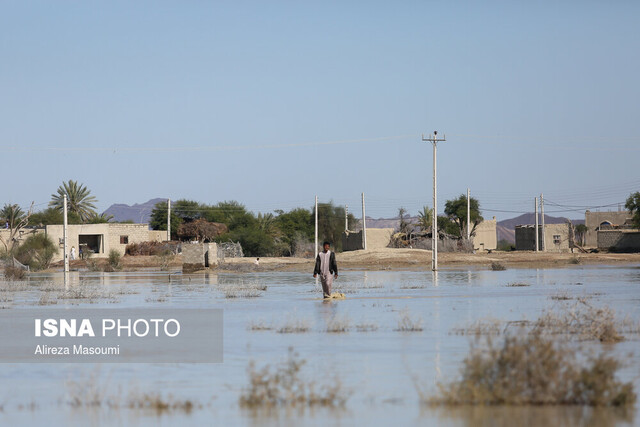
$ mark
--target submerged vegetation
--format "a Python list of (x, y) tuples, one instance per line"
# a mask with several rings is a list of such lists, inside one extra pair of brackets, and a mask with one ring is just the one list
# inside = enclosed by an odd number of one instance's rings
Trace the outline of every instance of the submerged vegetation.
[(579, 360), (574, 349), (537, 330), (533, 333), (507, 335), (500, 343), (488, 337), (482, 342), (473, 345), (468, 356), (464, 359), (460, 379), (447, 384), (439, 384), (439, 395), (430, 397), (422, 394), (423, 402), (433, 404), (462, 405), (565, 405), (620, 406), (633, 405), (637, 399), (631, 382), (622, 382), (615, 378), (621, 364), (619, 360), (605, 353), (588, 357), (583, 363)]
[(344, 388), (338, 377), (319, 385), (314, 381), (304, 379), (301, 375), (302, 367), (306, 364), (306, 360), (300, 358), (297, 352), (290, 347), (286, 361), (274, 367), (267, 365), (258, 370), (254, 361), (250, 362), (247, 369), (249, 380), (249, 386), (243, 389), (239, 398), (239, 403), (241, 407), (252, 409), (268, 409), (280, 407), (343, 407), (351, 394)]

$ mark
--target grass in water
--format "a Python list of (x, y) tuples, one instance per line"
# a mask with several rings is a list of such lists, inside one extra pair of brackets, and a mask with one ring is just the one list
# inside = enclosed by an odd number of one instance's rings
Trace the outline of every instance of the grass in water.
[(423, 331), (422, 323), (422, 319), (418, 317), (414, 318), (411, 316), (409, 311), (406, 309), (401, 312), (396, 331), (405, 332), (418, 332)]
[(491, 265), (491, 269), (494, 271), (502, 271), (506, 270), (506, 266), (503, 264), (499, 262), (492, 262)]
[(239, 398), (239, 403), (241, 407), (252, 409), (268, 409), (280, 407), (343, 407), (350, 395), (337, 378), (327, 383), (319, 385), (312, 381), (305, 380), (300, 376), (302, 367), (306, 364), (306, 360), (300, 358), (293, 348), (289, 348), (288, 357), (286, 361), (274, 367), (266, 365), (258, 370), (254, 361), (250, 361), (247, 371), (249, 379), (249, 384), (242, 392)]
[(584, 362), (580, 362), (574, 349), (550, 336), (537, 332), (509, 335), (500, 342), (494, 341), (489, 337), (482, 341), (477, 340), (464, 360), (460, 379), (447, 384), (439, 384), (439, 394), (434, 397), (426, 397), (416, 385), (424, 403), (451, 405), (564, 405), (619, 406), (633, 405), (637, 399), (631, 382), (625, 383), (616, 379), (616, 373), (622, 364), (619, 360), (605, 353), (592, 357), (587, 357)]
[(330, 319), (327, 323), (326, 332), (333, 333), (343, 333), (348, 332), (351, 327), (351, 322), (347, 315), (343, 316), (336, 315)]

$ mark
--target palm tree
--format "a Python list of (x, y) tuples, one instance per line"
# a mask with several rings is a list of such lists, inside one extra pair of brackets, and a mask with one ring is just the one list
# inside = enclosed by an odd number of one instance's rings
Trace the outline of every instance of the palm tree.
[(3, 221), (2, 227), (4, 228), (8, 223), (9, 229), (9, 235), (4, 237), (0, 234), (0, 243), (3, 243), (6, 253), (13, 253), (13, 250), (16, 245), (22, 229), (28, 224), (30, 216), (33, 210), (33, 203), (26, 214), (17, 204), (5, 204), (2, 210), (0, 210), (0, 217)]
[(5, 204), (2, 210), (0, 210), (0, 220), (2, 220), (2, 227), (4, 228), (6, 223), (8, 224), (8, 228), (13, 229), (23, 218), (25, 214), (19, 205), (15, 204)]
[(427, 206), (424, 206), (422, 210), (423, 211), (419, 211), (418, 216), (418, 224), (421, 230), (423, 231), (427, 231), (432, 225), (432, 211), (430, 208), (429, 210)]
[(63, 210), (63, 198), (66, 193), (68, 211), (77, 213), (83, 222), (88, 222), (86, 221), (96, 214), (95, 210), (96, 208), (94, 204), (97, 200), (94, 196), (90, 196), (90, 191), (84, 185), (76, 183), (78, 181), (69, 180), (68, 183), (64, 182), (57, 190), (57, 194), (52, 194), (52, 199), (49, 205), (59, 210)]
[(97, 224), (108, 223), (112, 220), (114, 219), (114, 215), (104, 213), (100, 214), (93, 212), (88, 218), (88, 222), (91, 224)]

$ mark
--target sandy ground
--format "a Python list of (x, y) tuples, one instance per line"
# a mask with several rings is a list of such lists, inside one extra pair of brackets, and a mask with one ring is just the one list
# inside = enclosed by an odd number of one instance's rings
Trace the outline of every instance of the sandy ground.
[[(630, 254), (605, 253), (573, 254), (569, 253), (495, 252), (471, 254), (465, 253), (438, 253), (439, 268), (460, 268), (471, 266), (482, 268), (491, 268), (492, 263), (497, 262), (508, 268), (549, 268), (581, 264), (640, 264), (640, 253)], [(340, 269), (377, 270), (431, 270), (431, 254), (429, 250), (380, 248), (379, 249), (345, 252), (337, 254), (337, 261)], [(218, 266), (217, 270), (242, 272), (261, 271), (313, 271), (314, 259), (284, 257), (261, 257), (258, 266), (255, 265), (255, 258), (228, 258)], [(150, 269), (161, 270), (160, 258), (152, 256), (124, 256), (121, 260), (121, 269), (125, 271)], [(172, 271), (180, 270), (182, 266), (181, 257), (177, 256), (171, 260), (168, 269)], [(78, 260), (71, 262), (70, 269), (87, 269), (85, 261)], [(107, 264), (106, 258), (98, 260), (100, 268)], [(59, 270), (61, 263), (52, 266), (51, 271)]]
[[(486, 253), (469, 254), (465, 253), (439, 253), (438, 260), (439, 268), (452, 268), (470, 266), (486, 267), (490, 268), (492, 263), (497, 262), (508, 268), (531, 268), (554, 267), (579, 264), (600, 264), (633, 263), (640, 265), (640, 253), (632, 254), (599, 253), (590, 254), (514, 252), (494, 252), (490, 254)], [(338, 267), (346, 269), (375, 270), (430, 270), (432, 254), (429, 250), (380, 248), (380, 249), (345, 252), (337, 254)], [(265, 270), (304, 271), (313, 269), (313, 260), (298, 258), (275, 258), (260, 258), (260, 263), (257, 268), (254, 264), (255, 258), (245, 258), (227, 259), (220, 269), (241, 270), (240, 265), (257, 270)]]

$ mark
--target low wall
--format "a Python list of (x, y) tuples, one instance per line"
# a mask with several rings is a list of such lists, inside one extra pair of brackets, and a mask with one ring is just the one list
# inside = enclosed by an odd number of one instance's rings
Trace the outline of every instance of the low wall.
[(597, 247), (603, 249), (609, 249), (625, 251), (640, 251), (640, 231), (616, 230), (599, 230), (597, 233)]
[(347, 251), (362, 250), (363, 246), (362, 231), (357, 232), (346, 232), (342, 234), (342, 250)]
[(216, 243), (199, 243), (195, 244), (184, 242), (182, 245), (182, 251), (183, 271), (191, 271), (200, 270), (209, 267), (216, 267), (218, 264), (218, 249)]

